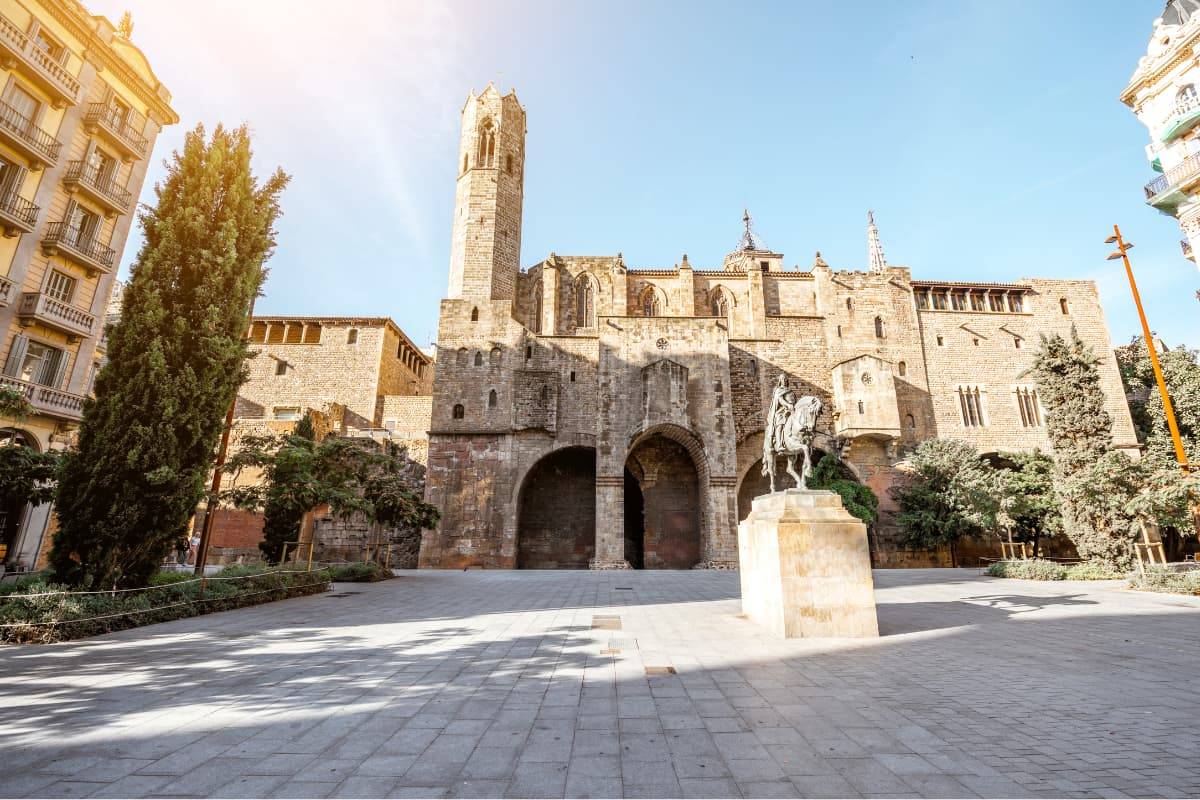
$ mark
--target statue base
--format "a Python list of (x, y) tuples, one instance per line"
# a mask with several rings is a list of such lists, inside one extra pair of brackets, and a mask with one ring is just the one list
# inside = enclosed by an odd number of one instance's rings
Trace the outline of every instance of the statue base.
[(866, 526), (844, 509), (840, 497), (831, 491), (788, 489), (757, 497), (753, 502), (751, 514), (739, 525), (738, 538), (743, 613), (781, 638), (878, 637), (878, 627)]

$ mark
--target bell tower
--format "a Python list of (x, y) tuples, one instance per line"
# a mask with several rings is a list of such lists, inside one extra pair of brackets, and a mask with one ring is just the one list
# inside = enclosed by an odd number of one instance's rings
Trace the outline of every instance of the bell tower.
[(494, 300), (513, 299), (520, 260), (526, 117), (514, 91), (504, 96), (490, 83), (480, 95), (470, 94), (461, 112), (461, 129), (448, 295), (451, 299)]

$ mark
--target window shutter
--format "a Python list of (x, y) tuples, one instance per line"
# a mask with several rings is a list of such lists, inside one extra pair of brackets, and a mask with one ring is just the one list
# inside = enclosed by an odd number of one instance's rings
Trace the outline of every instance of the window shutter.
[(21, 334), (15, 334), (13, 339), (3, 371), (4, 376), (14, 377), (18, 376), (27, 350), (28, 338)]
[(8, 197), (18, 192), (22, 185), (27, 172), (27, 168), (11, 164), (7, 170), (5, 170), (3, 183), (0, 186), (0, 196)]
[(52, 376), (46, 385), (58, 390), (64, 390), (63, 383), (68, 371), (68, 367), (71, 360), (70, 354), (63, 351), (56, 351), (56, 356), (54, 360)]

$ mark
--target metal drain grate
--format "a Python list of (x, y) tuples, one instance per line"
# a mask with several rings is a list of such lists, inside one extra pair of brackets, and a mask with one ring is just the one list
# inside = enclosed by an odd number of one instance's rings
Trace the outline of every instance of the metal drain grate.
[(649, 676), (672, 674), (677, 674), (676, 668), (672, 666), (647, 666), (645, 669), (645, 674)]
[(591, 628), (595, 629), (612, 630), (622, 630), (621, 618), (618, 616), (593, 616)]

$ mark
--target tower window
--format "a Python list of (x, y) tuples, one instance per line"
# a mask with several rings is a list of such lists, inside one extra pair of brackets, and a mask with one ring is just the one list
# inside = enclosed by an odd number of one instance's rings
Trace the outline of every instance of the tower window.
[(456, 366), (466, 366), (468, 362), (468, 350), (465, 348), (459, 348), (456, 354)]
[(985, 303), (984, 296), (977, 292), (972, 292), (970, 295), (970, 306), (972, 311), (985, 311)]
[(842, 326), (838, 325), (836, 329), (837, 336), (838, 338), (842, 338)]
[(915, 294), (916, 305), (918, 309), (929, 309), (929, 297), (927, 293), (923, 291)]
[(876, 316), (874, 322), (876, 338), (885, 338), (885, 331), (884, 322), (880, 316)]
[(452, 415), (453, 419), (460, 420), (465, 418), (465, 408), (463, 404), (457, 404), (453, 406)]
[(472, 309), (470, 316), (470, 320), (473, 322), (479, 321), (479, 312), (477, 307)]
[(511, 154), (505, 156), (505, 170), (507, 174), (512, 175), (513, 173), (513, 158)]
[(988, 297), (990, 311), (995, 312), (1002, 312), (1005, 310), (1004, 297), (998, 294), (990, 294)]
[(495, 389), (489, 390), (488, 401), (488, 408), (496, 408), (497, 404), (497, 393)]
[(1009, 311), (1013, 313), (1021, 313), (1024, 311), (1023, 298), (1020, 294), (1010, 294), (1008, 297), (1008, 303)]
[(956, 291), (951, 294), (951, 305), (953, 310), (960, 311), (966, 310), (966, 295), (964, 292)]
[(979, 346), (980, 340), (977, 338), (973, 338), (972, 341), (973, 342), (973, 346)]
[(347, 331), (346, 338), (346, 344), (355, 344), (358, 339), (358, 329), (352, 328)]
[(963, 423), (965, 427), (981, 427), (987, 424), (983, 411), (983, 394), (978, 386), (960, 386), (957, 391)]
[(483, 355), (481, 351), (477, 351), (474, 356), (474, 366), (483, 366)]
[(898, 362), (898, 374), (902, 377), (906, 375), (906, 362), (902, 360)]
[(481, 167), (490, 168), (494, 166), (495, 150), (495, 132), (491, 120), (486, 120), (480, 128), (477, 163)]

